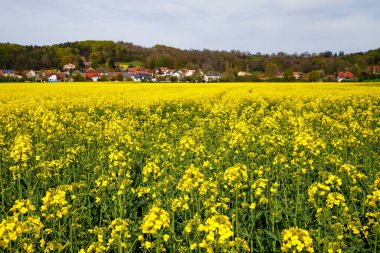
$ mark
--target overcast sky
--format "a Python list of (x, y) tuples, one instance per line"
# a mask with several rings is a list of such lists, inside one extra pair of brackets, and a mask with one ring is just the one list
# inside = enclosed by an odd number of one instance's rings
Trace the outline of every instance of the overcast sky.
[(103, 40), (124, 41), (147, 47), (162, 44), (183, 49), (239, 50), (243, 51), (268, 53), (284, 51), (288, 53), (317, 52), (330, 51), (359, 52), (380, 47), (380, 0), (221, 0), (176, 0), (166, 1), (144, 0), (134, 1), (122, 0), (0, 0), (1, 7), (0, 22), (0, 42), (8, 42), (26, 45), (48, 45), (81, 40)]

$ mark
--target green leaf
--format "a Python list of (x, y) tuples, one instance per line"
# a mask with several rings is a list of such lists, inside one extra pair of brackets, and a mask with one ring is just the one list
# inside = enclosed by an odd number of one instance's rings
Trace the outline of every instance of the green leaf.
[(272, 232), (265, 229), (264, 228), (264, 232), (270, 237), (276, 241), (280, 241), (278, 237)]

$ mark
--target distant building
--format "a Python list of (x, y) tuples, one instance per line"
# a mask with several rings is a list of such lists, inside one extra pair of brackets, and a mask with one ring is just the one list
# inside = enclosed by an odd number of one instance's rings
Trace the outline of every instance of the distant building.
[(276, 74), (276, 78), (280, 78), (278, 79), (284, 78), (284, 72), (279, 72)]
[(133, 73), (129, 72), (123, 72), (123, 76), (124, 80), (129, 80), (133, 78)]
[(57, 75), (53, 74), (47, 78), (48, 82), (58, 82), (58, 78)]
[(196, 71), (194, 70), (187, 70), (182, 74), (186, 77), (190, 77), (194, 75), (195, 75)]
[(70, 63), (63, 66), (63, 68), (64, 71), (70, 71), (74, 70), (76, 66), (74, 64)]
[(145, 80), (149, 81), (152, 80), (152, 74), (148, 73), (144, 72), (146, 73), (138, 73), (134, 74), (132, 78), (133, 78), (134, 81), (140, 81)]
[(108, 74), (108, 78), (113, 79), (111, 78), (116, 78), (120, 76), (123, 76), (123, 73), (121, 72), (109, 72)]
[(26, 73), (26, 77), (29, 78), (35, 78), (36, 77), (36, 73), (32, 70), (30, 70), (30, 71)]
[(293, 75), (296, 80), (301, 80), (304, 74), (303, 72), (293, 72)]
[(204, 78), (205, 80), (205, 82), (212, 82), (219, 81), (220, 79), (220, 75), (218, 74), (213, 73), (209, 73), (207, 74), (206, 74)]
[(48, 76), (47, 77), (47, 81), (50, 82), (64, 82), (68, 81), (68, 77), (66, 73), (64, 72), (59, 72), (57, 73), (53, 73)]
[(14, 70), (10, 70), (4, 69), (6, 70), (2, 70), (2, 75), (5, 77), (14, 77), (15, 75), (15, 74)]
[(347, 71), (343, 72), (339, 72), (337, 77), (337, 81), (340, 82), (346, 80), (353, 80), (354, 78), (354, 77), (353, 73), (349, 72), (350, 71)]
[(373, 66), (368, 66), (367, 70), (372, 73), (375, 74), (380, 73), (380, 65), (371, 65)]
[(101, 74), (96, 72), (91, 72), (93, 73), (85, 73), (85, 76), (87, 80), (93, 80), (91, 81), (95, 82), (99, 81)]
[(240, 71), (236, 74), (241, 77), (251, 76), (252, 74), (248, 72), (242, 71)]

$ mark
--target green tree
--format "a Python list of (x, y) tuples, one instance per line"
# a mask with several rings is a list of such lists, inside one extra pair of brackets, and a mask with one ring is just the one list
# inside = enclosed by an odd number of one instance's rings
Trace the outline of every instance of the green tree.
[(109, 81), (110, 80), (108, 76), (106, 75), (101, 75), (99, 79), (99, 81)]
[(91, 65), (94, 67), (97, 67), (100, 63), (101, 65), (101, 60), (102, 58), (99, 52), (93, 52), (92, 54), (91, 52), (90, 59), (92, 63)]
[(308, 81), (313, 82), (321, 81), (322, 80), (321, 76), (321, 72), (319, 71), (313, 71), (309, 73), (308, 77)]
[(170, 82), (178, 82), (178, 77), (176, 76), (172, 76), (169, 78)]
[(296, 79), (293, 74), (293, 71), (290, 69), (288, 69), (284, 71), (284, 81), (294, 82)]
[(275, 78), (280, 71), (280, 70), (277, 64), (273, 63), (267, 63), (265, 66), (265, 72), (264, 72), (266, 76), (267, 77), (271, 78)]
[(85, 79), (82, 73), (78, 71), (74, 71), (71, 76), (71, 79), (75, 82), (81, 82), (85, 80)]

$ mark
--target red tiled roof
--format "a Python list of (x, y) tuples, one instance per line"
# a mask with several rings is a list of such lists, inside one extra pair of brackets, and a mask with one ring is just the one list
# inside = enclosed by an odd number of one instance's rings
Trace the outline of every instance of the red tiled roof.
[(136, 72), (140, 69), (138, 67), (134, 67), (132, 68), (128, 68), (128, 72)]
[(352, 73), (348, 71), (344, 72), (339, 72), (338, 74), (338, 78), (343, 78), (350, 79), (354, 78), (354, 77), (353, 73)]
[(100, 73), (85, 73), (86, 77), (87, 78), (91, 78), (95, 76), (99, 76), (100, 77), (101, 76)]
[(349, 72), (345, 72), (344, 75), (345, 78), (349, 78), (350, 79), (354, 77), (353, 73)]

